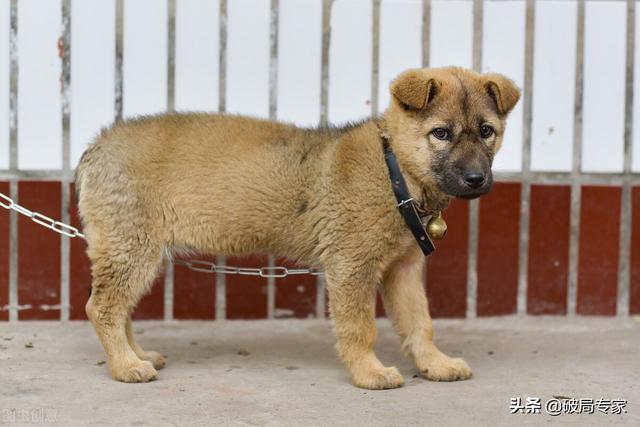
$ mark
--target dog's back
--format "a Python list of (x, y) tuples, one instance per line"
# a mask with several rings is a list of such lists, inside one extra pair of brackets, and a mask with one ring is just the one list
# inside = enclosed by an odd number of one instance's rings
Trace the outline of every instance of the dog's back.
[[(318, 219), (326, 213), (314, 211), (326, 188), (323, 178), (332, 158), (331, 132), (313, 131), (262, 120), (210, 114), (172, 114), (125, 121), (103, 131), (83, 156), (77, 170), (76, 183), (79, 194), (79, 209), (89, 244), (107, 230), (127, 230), (124, 236), (136, 235), (141, 241), (155, 240), (163, 247), (183, 247), (233, 255), (261, 252), (283, 253), (298, 258), (312, 257), (314, 236), (323, 228)], [(291, 239), (288, 232), (293, 227), (305, 230), (305, 239)]]

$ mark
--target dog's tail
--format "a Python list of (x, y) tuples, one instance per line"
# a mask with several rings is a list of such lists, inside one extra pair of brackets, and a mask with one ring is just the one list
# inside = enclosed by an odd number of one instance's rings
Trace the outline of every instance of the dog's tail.
[(86, 186), (88, 171), (94, 168), (99, 161), (97, 159), (101, 150), (101, 146), (100, 141), (104, 139), (109, 134), (113, 127), (106, 127), (101, 129), (100, 133), (94, 137), (88, 147), (82, 154), (74, 174), (75, 189), (76, 203), (80, 203), (82, 191)]
[(75, 192), (75, 198), (76, 204), (79, 204), (82, 183), (83, 173), (83, 160), (84, 160), (88, 150), (86, 150), (82, 155), (80, 159), (79, 163), (75, 171), (74, 177), (75, 189), (74, 194)]
[(102, 144), (100, 143), (108, 133), (110, 129), (104, 128), (92, 141), (91, 143), (83, 153), (80, 159), (74, 175), (75, 189), (75, 196), (76, 202), (79, 208), (79, 213), (82, 220), (81, 200), (83, 195), (86, 190), (89, 181), (91, 181), (90, 176), (95, 175), (96, 171), (100, 169), (100, 165), (105, 163), (101, 159)]

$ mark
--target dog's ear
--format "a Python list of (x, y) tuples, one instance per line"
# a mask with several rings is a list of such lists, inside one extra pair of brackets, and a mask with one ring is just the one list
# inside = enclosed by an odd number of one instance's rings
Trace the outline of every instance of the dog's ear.
[(401, 104), (407, 108), (420, 110), (427, 106), (429, 102), (433, 99), (437, 92), (439, 86), (436, 80), (428, 75), (424, 70), (415, 69), (406, 71), (401, 74), (390, 84), (390, 92)]
[(483, 76), (486, 82), (485, 87), (489, 95), (492, 97), (496, 104), (498, 111), (501, 115), (507, 115), (516, 105), (520, 97), (520, 91), (513, 81), (500, 74), (492, 73), (488, 73)]

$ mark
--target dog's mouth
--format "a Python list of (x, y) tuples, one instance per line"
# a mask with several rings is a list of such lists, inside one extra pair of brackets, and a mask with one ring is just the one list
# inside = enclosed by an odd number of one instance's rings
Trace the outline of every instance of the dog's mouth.
[(470, 200), (475, 199), (487, 193), (485, 192), (481, 193), (474, 193), (462, 194), (455, 197), (457, 197), (461, 199), (468, 200)]
[(440, 189), (448, 195), (462, 199), (468, 200), (475, 199), (487, 193), (491, 190), (493, 182), (491, 170), (487, 172), (474, 172), (470, 173), (468, 172), (459, 174), (451, 173), (444, 176), (439, 182)]

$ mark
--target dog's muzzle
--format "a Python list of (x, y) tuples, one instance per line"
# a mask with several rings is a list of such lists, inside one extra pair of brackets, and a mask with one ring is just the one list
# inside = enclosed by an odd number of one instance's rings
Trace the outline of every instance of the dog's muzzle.
[(491, 170), (485, 171), (472, 170), (470, 171), (464, 171), (458, 174), (455, 173), (447, 174), (440, 184), (441, 188), (446, 194), (463, 199), (474, 199), (487, 193), (492, 189), (493, 179)]

